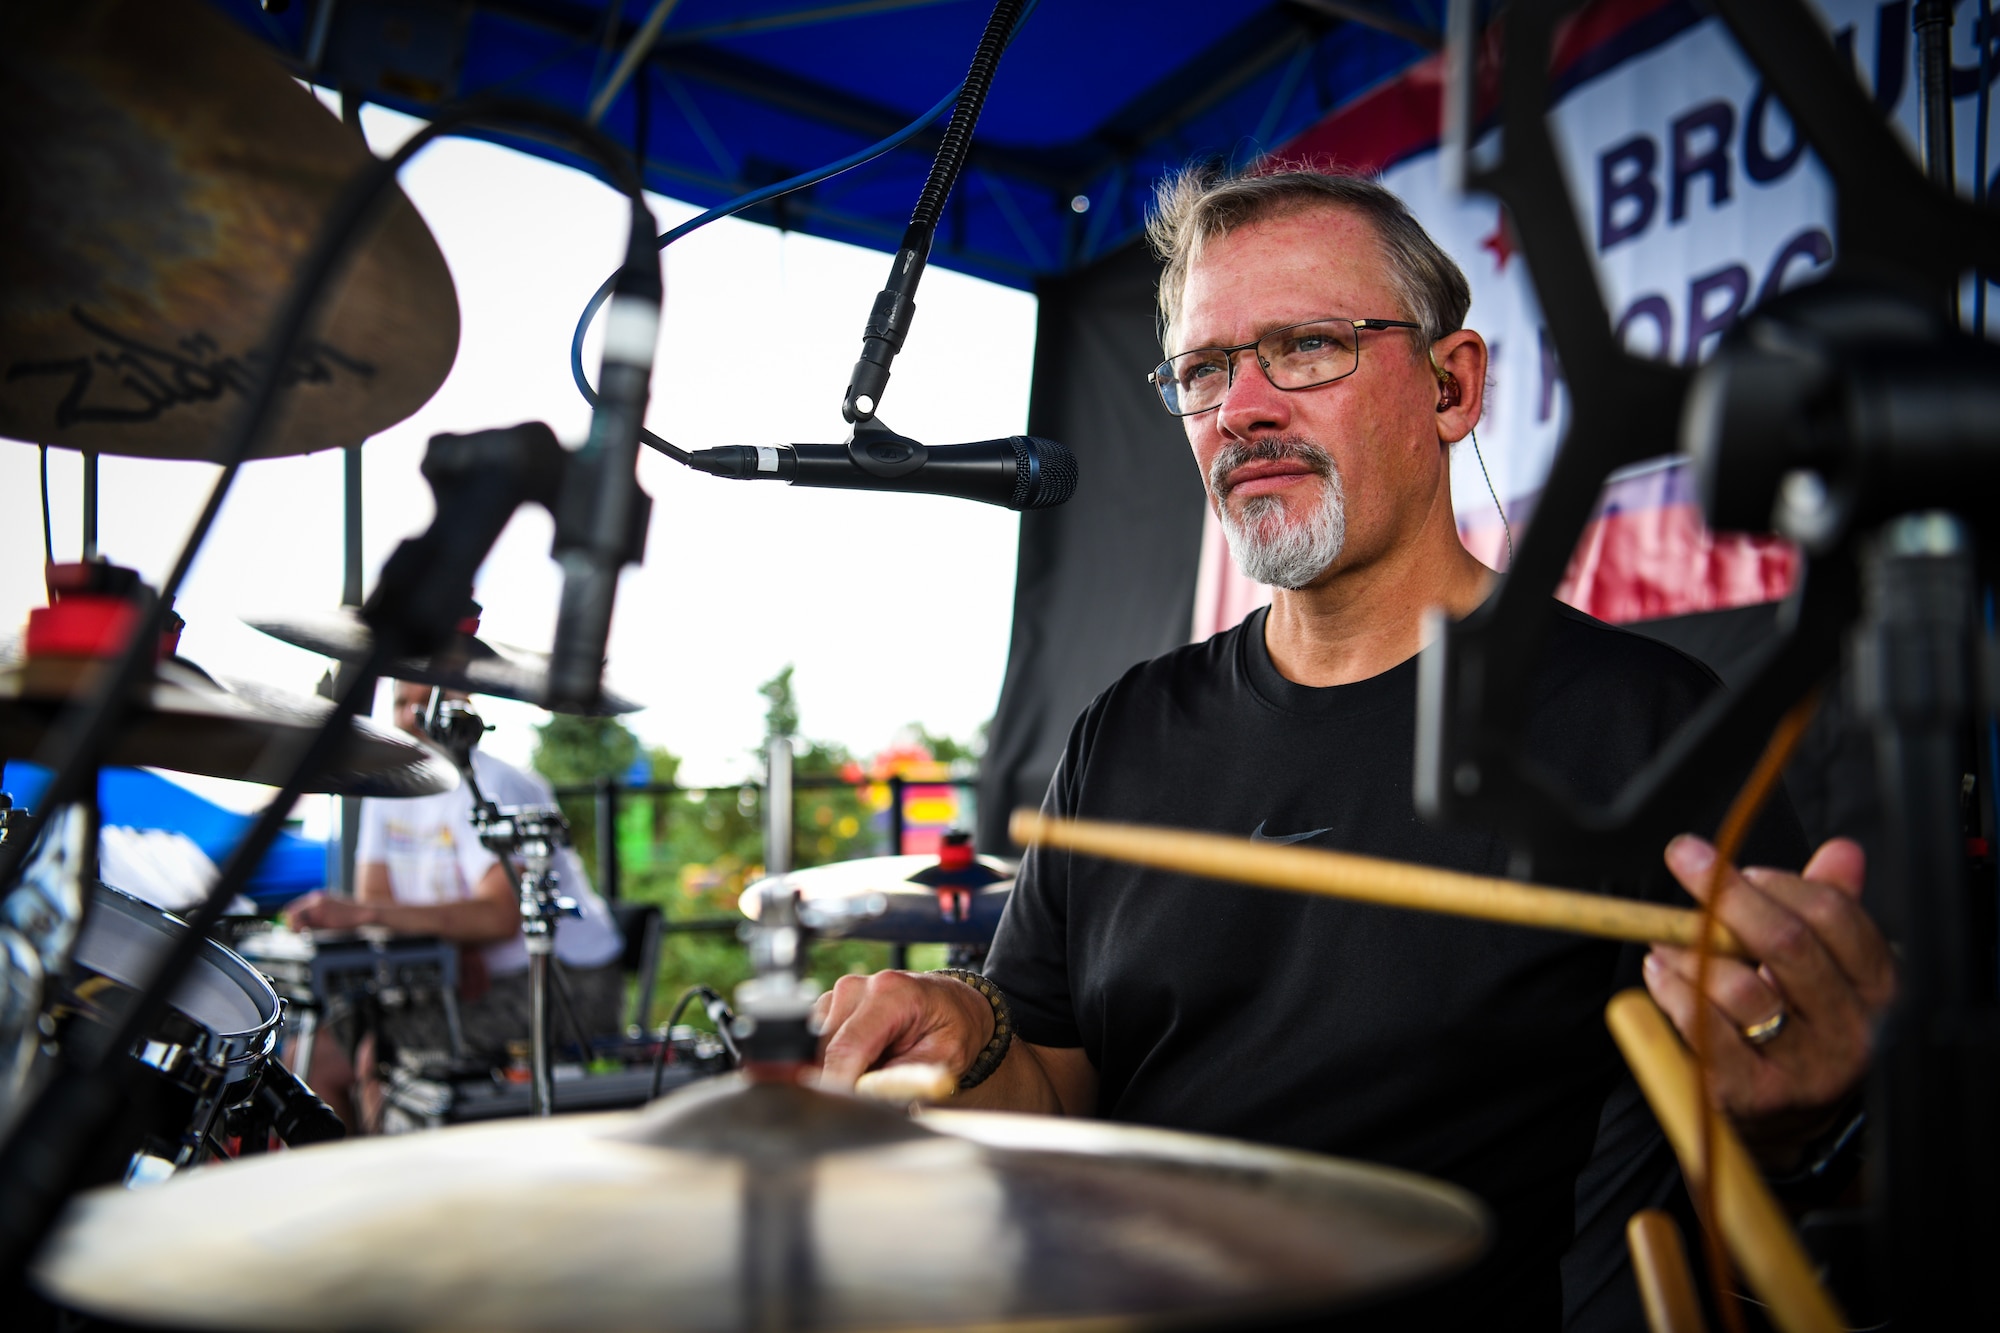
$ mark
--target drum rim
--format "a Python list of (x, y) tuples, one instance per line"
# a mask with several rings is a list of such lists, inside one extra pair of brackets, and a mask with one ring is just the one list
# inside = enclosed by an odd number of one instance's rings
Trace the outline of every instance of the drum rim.
[[(228, 1081), (234, 1082), (271, 1053), (283, 1020), (284, 1004), (267, 978), (239, 954), (212, 938), (203, 938), (197, 964), (212, 968), (247, 996), (260, 1015), (260, 1021), (252, 1027), (234, 1031), (221, 1031), (189, 1014), (178, 1004), (169, 1004), (175, 1014), (205, 1034), (202, 1055), (208, 1063), (226, 1068)], [(93, 882), (92, 913), (108, 906), (111, 910), (166, 937), (190, 928), (181, 917), (100, 879)], [(82, 933), (71, 967), (132, 990), (133, 983), (101, 971), (81, 956)]]

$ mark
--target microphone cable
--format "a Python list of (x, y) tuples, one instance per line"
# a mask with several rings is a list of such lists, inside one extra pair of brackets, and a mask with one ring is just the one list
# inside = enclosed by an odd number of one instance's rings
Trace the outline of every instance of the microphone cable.
[(683, 993), (672, 1010), (665, 1026), (660, 1029), (660, 1040), (655, 1052), (651, 1071), (650, 1098), (655, 1100), (660, 1096), (665, 1068), (669, 1057), (674, 1027), (678, 1025), (689, 1004), (698, 997), (707, 1001), (705, 1009), (716, 1028), (718, 1036), (733, 1063), (740, 1063), (740, 1055), (728, 1027), (731, 1018), (725, 998), (707, 985), (697, 984)]
[[(708, 224), (847, 172), (902, 147), (957, 104), (968, 85), (962, 81), (919, 117), (886, 138), (834, 162), (737, 196), (661, 234), (656, 241), (660, 251)], [(599, 395), (588, 379), (583, 357), (584, 344), (589, 328), (613, 290), (614, 274), (589, 299), (573, 332), (570, 361), (573, 380), (585, 401), (595, 409)], [(971, 118), (954, 117), (919, 204), (920, 211), (931, 194), (945, 150), (953, 145), (952, 129), (965, 121), (964, 146), (955, 151), (960, 164), (969, 148)], [(650, 430), (641, 428), (641, 441), (685, 466), (690, 464), (690, 454)], [(1040, 0), (1029, 0), (989, 63), (996, 62), (1037, 8)], [(938, 198), (933, 211), (940, 211), (944, 199)], [(951, 180), (955, 180), (959, 167), (951, 167)], [(991, 44), (982, 40), (981, 56)]]

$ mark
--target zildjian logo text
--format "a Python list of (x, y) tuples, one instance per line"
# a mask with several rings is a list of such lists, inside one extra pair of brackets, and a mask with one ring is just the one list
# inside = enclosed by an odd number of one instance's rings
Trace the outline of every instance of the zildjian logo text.
[[(146, 423), (175, 408), (214, 401), (229, 393), (247, 396), (262, 373), (263, 354), (254, 351), (240, 356), (224, 355), (214, 339), (199, 330), (178, 340), (178, 350), (157, 346), (114, 330), (75, 307), (71, 313), (77, 324), (105, 344), (90, 355), (11, 363), (5, 376), (8, 383), (34, 376), (69, 376), (69, 388), (55, 409), (55, 425), (62, 428), (81, 423)], [(322, 342), (304, 342), (283, 367), (277, 380), (281, 389), (306, 384), (330, 384), (342, 373), (371, 380), (377, 369)]]

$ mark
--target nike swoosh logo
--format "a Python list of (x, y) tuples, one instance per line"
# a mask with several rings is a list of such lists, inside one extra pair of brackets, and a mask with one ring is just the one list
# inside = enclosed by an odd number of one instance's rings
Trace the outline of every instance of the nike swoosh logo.
[(1305, 841), (1330, 831), (1330, 827), (1317, 829), (1299, 833), (1284, 835), (1270, 835), (1265, 832), (1265, 821), (1261, 821), (1249, 836), (1254, 841), (1278, 844), (1292, 844)]

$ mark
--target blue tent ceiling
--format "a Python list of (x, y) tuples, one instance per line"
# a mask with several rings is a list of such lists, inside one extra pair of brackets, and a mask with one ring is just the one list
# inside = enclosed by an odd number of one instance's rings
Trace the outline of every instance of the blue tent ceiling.
[[(1196, 154), (1244, 160), (1276, 146), (1434, 48), (1444, 0), (1043, 0), (1001, 63), (968, 166), (940, 228), (931, 262), (1020, 288), (1091, 263), (1137, 236), (1153, 182)], [(680, 0), (647, 61), (605, 116), (605, 129), (643, 152), (648, 185), (664, 195), (706, 206), (844, 156), (913, 120), (963, 77), (991, 0)], [(654, 0), (298, 0), (269, 13), (255, 0), (212, 0), (245, 27), (269, 42), (299, 75), (420, 117), (442, 103), (486, 92), (528, 97), (583, 112), (654, 5)], [(771, 224), (879, 249), (893, 249), (922, 185), (936, 141), (934, 130), (897, 153), (749, 214)], [(581, 163), (547, 143), (500, 139), (557, 161)]]

